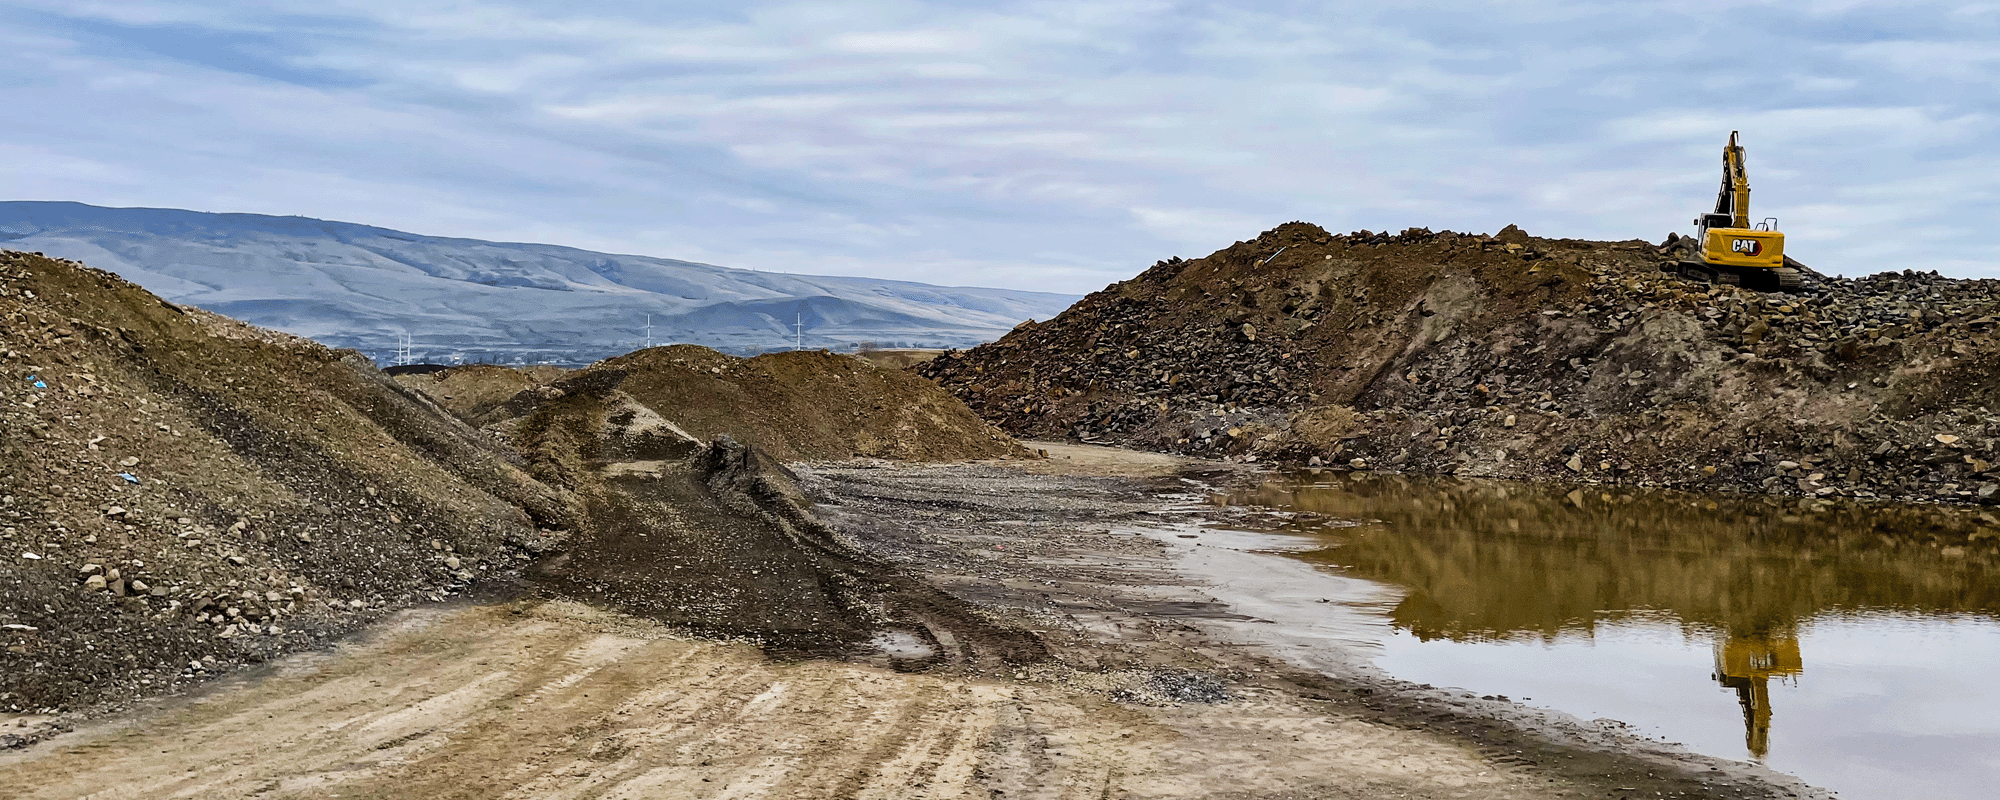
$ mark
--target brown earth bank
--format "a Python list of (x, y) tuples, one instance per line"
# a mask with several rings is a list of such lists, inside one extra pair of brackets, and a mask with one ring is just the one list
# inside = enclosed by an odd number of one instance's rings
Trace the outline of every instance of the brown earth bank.
[(34, 255), (0, 251), (0, 504), (0, 712), (49, 712), (119, 697), (153, 694), (356, 627), (389, 609), (462, 588), (478, 574), (523, 564), (576, 515), (565, 495), (527, 476), (518, 458), (385, 377), (360, 356), (168, 303), (110, 274)]
[(743, 359), (691, 344), (645, 349), (541, 381), (517, 369), (475, 364), (402, 379), (475, 425), (490, 426), (520, 419), (535, 404), (561, 393), (571, 383), (619, 373), (618, 389), (636, 414), (666, 422), (677, 433), (702, 442), (722, 434), (752, 446), (781, 461), (867, 457), (925, 460), (956, 460), (1033, 455), (930, 381), (897, 369), (882, 368), (864, 359), (820, 350), (779, 352)]
[[(390, 379), (358, 355), (168, 303), (111, 274), (33, 254), (0, 252), (0, 528), (0, 713), (47, 715), (164, 693), (285, 651), (316, 646), (397, 608), (466, 591), (476, 578), (516, 574), (535, 557), (534, 590), (608, 603), (689, 629), (808, 652), (838, 652), (896, 625), (919, 643), (953, 635), (962, 647), (936, 650), (935, 663), (1040, 657), (1031, 637), (985, 627), (961, 605), (833, 540), (789, 499), (787, 479), (768, 455), (721, 436), (731, 432), (786, 456), (1002, 457), (1028, 453), (925, 379), (825, 353), (790, 353), (743, 361), (698, 348), (663, 348), (573, 372), (535, 374), (484, 366)], [(702, 438), (666, 420), (645, 403), (667, 409)], [(23, 742), (33, 731), (4, 731), (0, 741)], [(479, 431), (446, 409), (486, 423)]]
[(1850, 279), (1809, 274), (1807, 291), (1793, 296), (1687, 282), (1658, 268), (1678, 244), (1542, 239), (1511, 227), (1494, 236), (1424, 230), (1336, 235), (1306, 223), (1289, 223), (1201, 259), (1167, 261), (1087, 297), (1052, 321), (1025, 323), (996, 342), (916, 366), (1009, 433), (1227, 458), (1477, 476), (1674, 486), (1697, 490), (1981, 503), (2000, 502), (1999, 342), (1994, 339), (2000, 283), (1903, 271)]

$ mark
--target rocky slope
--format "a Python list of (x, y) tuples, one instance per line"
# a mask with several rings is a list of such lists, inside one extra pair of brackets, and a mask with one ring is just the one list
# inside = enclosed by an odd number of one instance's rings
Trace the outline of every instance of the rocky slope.
[(1306, 223), (1290, 223), (1200, 259), (1167, 261), (1090, 296), (1050, 322), (1023, 324), (995, 343), (941, 357), (918, 367), (1012, 434), (1120, 443), (1181, 453), (1401, 471), (1671, 485), (1714, 490), (1979, 502), (2000, 502), (1995, 443), (2000, 440), (2000, 345), (1994, 339), (2000, 282), (1957, 280), (1906, 271), (1846, 280), (1813, 275), (1809, 292), (1793, 296), (1690, 283), (1657, 269), (1670, 243), (1538, 239), (1512, 227), (1494, 236), (1424, 231), (1335, 235)]
[[(967, 645), (944, 661), (1037, 657), (1032, 637), (992, 628), (963, 606), (836, 542), (786, 490), (788, 480), (769, 457), (983, 457), (1026, 453), (929, 381), (843, 356), (799, 352), (744, 361), (695, 347), (650, 350), (577, 372), (529, 374), (491, 367), (390, 379), (361, 355), (173, 304), (113, 275), (72, 262), (0, 250), (0, 723), (162, 692), (353, 631), (386, 611), (468, 590), (482, 578), (519, 575), (536, 558), (539, 591), (622, 606), (701, 632), (745, 636), (816, 652), (851, 646), (883, 624), (958, 632)], [(34, 725), (0, 731), (0, 748), (50, 729)], [(736, 431), (757, 450), (710, 437)], [(487, 420), (486, 432), (467, 424), (452, 411)], [(673, 411), (685, 429), (647, 406)], [(818, 586), (816, 601), (791, 590)]]
[(357, 355), (166, 303), (120, 278), (73, 263), (0, 250), (0, 506), (0, 712), (59, 708), (118, 694), (147, 694), (351, 628), (386, 608), (454, 591), (484, 572), (520, 564), (575, 513), (563, 494), (526, 476), (517, 458), (392, 381)]

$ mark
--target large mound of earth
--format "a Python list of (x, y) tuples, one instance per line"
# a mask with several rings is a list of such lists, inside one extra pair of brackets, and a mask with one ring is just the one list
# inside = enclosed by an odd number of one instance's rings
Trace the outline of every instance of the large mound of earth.
[(694, 345), (673, 345), (639, 351), (604, 361), (545, 383), (522, 371), (485, 365), (458, 367), (427, 375), (403, 378), (473, 424), (492, 427), (522, 418), (540, 402), (568, 391), (563, 387), (614, 380), (622, 402), (634, 403), (633, 413), (658, 416), (678, 434), (699, 442), (725, 434), (781, 461), (867, 458), (936, 461), (1026, 457), (1031, 453), (931, 381), (909, 372), (877, 366), (865, 359), (818, 350), (771, 353), (744, 359)]
[[(883, 626), (953, 632), (962, 648), (938, 648), (940, 663), (1038, 657), (1032, 637), (992, 628), (960, 604), (837, 542), (797, 498), (776, 458), (982, 458), (1026, 452), (929, 380), (828, 353), (790, 353), (744, 360), (690, 347), (651, 350), (575, 372), (474, 367), (389, 378), (362, 356), (169, 303), (109, 273), (35, 254), (0, 251), (0, 588), (0, 714), (41, 714), (159, 693), (351, 631), (389, 610), (467, 590), (482, 577), (530, 575), (539, 591), (609, 603), (695, 631), (751, 638), (817, 653), (851, 648)], [(454, 414), (485, 419), (482, 431)], [(0, 746), (22, 739), (0, 731)]]
[(575, 515), (564, 496), (527, 476), (516, 457), (383, 375), (358, 355), (167, 303), (110, 273), (26, 253), (0, 253), (0, 457), (0, 711), (32, 712), (122, 694), (148, 694), (354, 626), (388, 608), (460, 589), (480, 574), (521, 563)]
[(1685, 281), (1658, 268), (1673, 244), (1541, 239), (1511, 227), (1494, 236), (1424, 231), (1335, 235), (1308, 223), (1290, 223), (1200, 259), (1167, 261), (1089, 296), (1052, 321), (1024, 324), (996, 342), (916, 367), (1014, 435), (1110, 442), (1191, 454), (1452, 474), (1664, 484), (1716, 490), (1964, 501), (2000, 501), (1994, 444), (2000, 440), (2000, 345), (1994, 339), (2000, 284), (1905, 271), (1848, 279), (1811, 275), (1807, 292), (1790, 296)]

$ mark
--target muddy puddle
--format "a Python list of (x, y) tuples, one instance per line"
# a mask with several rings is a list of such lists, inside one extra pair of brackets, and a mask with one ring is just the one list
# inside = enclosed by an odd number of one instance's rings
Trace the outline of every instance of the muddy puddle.
[(1294, 660), (1324, 668), (1360, 660), (1402, 679), (1563, 712), (1724, 758), (1759, 762), (1850, 798), (1987, 797), (2000, 780), (2000, 560), (1994, 546), (2000, 518), (1973, 510), (1622, 491), (1329, 472), (1296, 476), (1211, 502), (1277, 509), (1285, 522), (1277, 532), (1243, 533), (1190, 524), (1151, 532), (1242, 616), (1241, 632)]

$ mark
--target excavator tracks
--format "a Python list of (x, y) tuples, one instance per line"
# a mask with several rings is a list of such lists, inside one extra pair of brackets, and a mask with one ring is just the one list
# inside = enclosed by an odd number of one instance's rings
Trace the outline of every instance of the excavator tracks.
[(1741, 269), (1695, 261), (1667, 261), (1661, 265), (1663, 271), (1677, 274), (1688, 280), (1709, 283), (1733, 285), (1762, 292), (1802, 293), (1807, 290), (1805, 276), (1802, 271), (1791, 267)]

